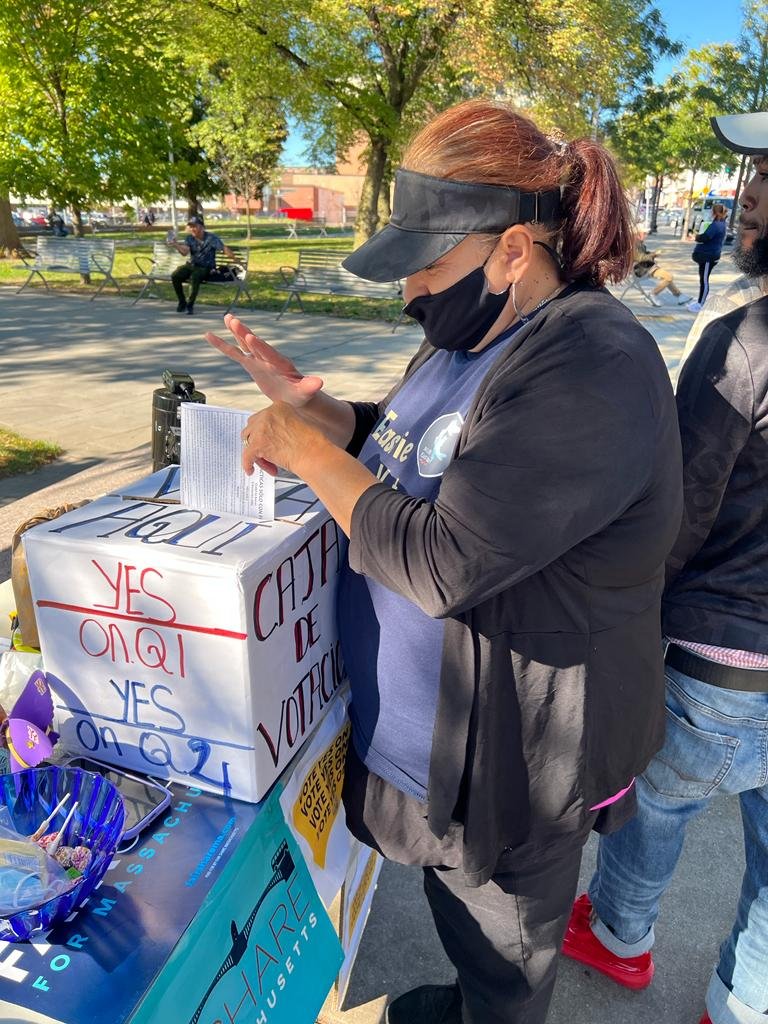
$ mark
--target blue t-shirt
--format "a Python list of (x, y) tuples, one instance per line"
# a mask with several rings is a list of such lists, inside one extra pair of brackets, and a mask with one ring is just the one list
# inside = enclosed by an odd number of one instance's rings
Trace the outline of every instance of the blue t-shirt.
[(200, 241), (192, 234), (187, 235), (184, 240), (184, 244), (188, 246), (191, 263), (195, 266), (204, 267), (215, 270), (217, 252), (223, 251), (224, 247), (223, 243), (219, 236), (205, 231)]
[[(444, 621), (430, 618), (413, 603), (371, 579), (353, 572), (346, 564), (339, 588), (339, 626), (344, 658), (351, 685), (352, 742), (358, 755), (370, 770), (412, 796), (425, 801), (441, 667)], [(435, 501), (443, 473), (451, 462), (464, 421), (477, 389), (519, 323), (478, 354), (438, 350), (399, 390), (364, 445), (358, 458), (383, 482), (411, 496)]]

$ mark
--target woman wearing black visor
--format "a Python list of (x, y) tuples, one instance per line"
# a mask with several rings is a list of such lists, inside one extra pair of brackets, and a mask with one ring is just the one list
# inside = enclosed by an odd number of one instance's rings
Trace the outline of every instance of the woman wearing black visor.
[(232, 317), (226, 322), (238, 346), (209, 335), (208, 341), (245, 366), (274, 405), (252, 416), (244, 433), (243, 466), (275, 464), (293, 471), (311, 486), (351, 540), (339, 598), (339, 628), (352, 691), (352, 735), (343, 794), (349, 828), (395, 862), (420, 866), (439, 936), (458, 974), (454, 986), (424, 986), (397, 998), (388, 1008), (389, 1024), (540, 1024), (547, 1016), (559, 949), (577, 883), (582, 847), (591, 829), (614, 830), (634, 812), (632, 781), (662, 743), (664, 682), (659, 616), (664, 559), (677, 534), (681, 514), (680, 451), (673, 396), (664, 363), (652, 338), (602, 285), (625, 278), (632, 265), (633, 228), (613, 163), (603, 147), (586, 139), (563, 145), (505, 106), (478, 100), (447, 110), (421, 131), (408, 149), (396, 177), (392, 222), (344, 261), (352, 273), (377, 281), (405, 278), (406, 312), (422, 324), (426, 338), (393, 391), (379, 404), (336, 401)]

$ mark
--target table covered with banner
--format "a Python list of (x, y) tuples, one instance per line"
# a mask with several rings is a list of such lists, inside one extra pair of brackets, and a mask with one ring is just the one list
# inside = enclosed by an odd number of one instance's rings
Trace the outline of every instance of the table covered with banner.
[(178, 502), (178, 470), (170, 468), (38, 526), (25, 535), (25, 552), (45, 671), (51, 684), (60, 739), (56, 752), (85, 753), (127, 771), (140, 771), (171, 786), (172, 802), (130, 848), (118, 851), (87, 905), (30, 943), (0, 942), (0, 1019), (74, 1024), (139, 1022), (311, 1024), (334, 985), (337, 1005), (344, 995), (381, 866), (379, 856), (355, 841), (346, 828), (340, 797), (349, 731), (346, 688), (335, 623), (335, 587), (345, 539), (308, 489), (294, 480), (278, 483), (275, 521), (267, 525), (186, 508)]

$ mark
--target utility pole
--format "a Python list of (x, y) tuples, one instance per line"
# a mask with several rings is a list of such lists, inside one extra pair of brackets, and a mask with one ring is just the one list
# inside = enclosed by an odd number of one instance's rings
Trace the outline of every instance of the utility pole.
[(735, 193), (734, 202), (729, 220), (729, 231), (733, 233), (736, 217), (739, 211), (739, 206), (738, 199), (740, 195), (747, 166), (750, 159), (750, 155), (744, 154), (741, 160)]
[(646, 176), (645, 189), (644, 188), (645, 204), (645, 212), (643, 229), (646, 234), (649, 232), (651, 221), (651, 206), (654, 194), (653, 186), (649, 184), (649, 176)]
[(170, 182), (171, 218), (172, 229), (175, 233), (177, 229), (176, 188), (176, 178), (173, 172), (174, 164), (174, 156), (172, 144), (169, 136), (169, 150)]

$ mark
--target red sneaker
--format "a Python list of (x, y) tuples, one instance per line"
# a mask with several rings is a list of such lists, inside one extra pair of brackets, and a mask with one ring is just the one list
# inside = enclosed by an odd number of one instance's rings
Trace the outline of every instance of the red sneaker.
[(709, 1017), (708, 1012), (705, 1012), (699, 1023), (700, 1024), (712, 1024), (711, 1018)]
[[(562, 947), (563, 954), (602, 973), (620, 985), (633, 990), (643, 989), (651, 983), (654, 973), (654, 966), (651, 953), (647, 952), (631, 958), (618, 957), (603, 945), (594, 934), (590, 926), (592, 905), (586, 892), (578, 898), (574, 904)], [(699, 1024), (707, 1024), (705, 1019)]]

